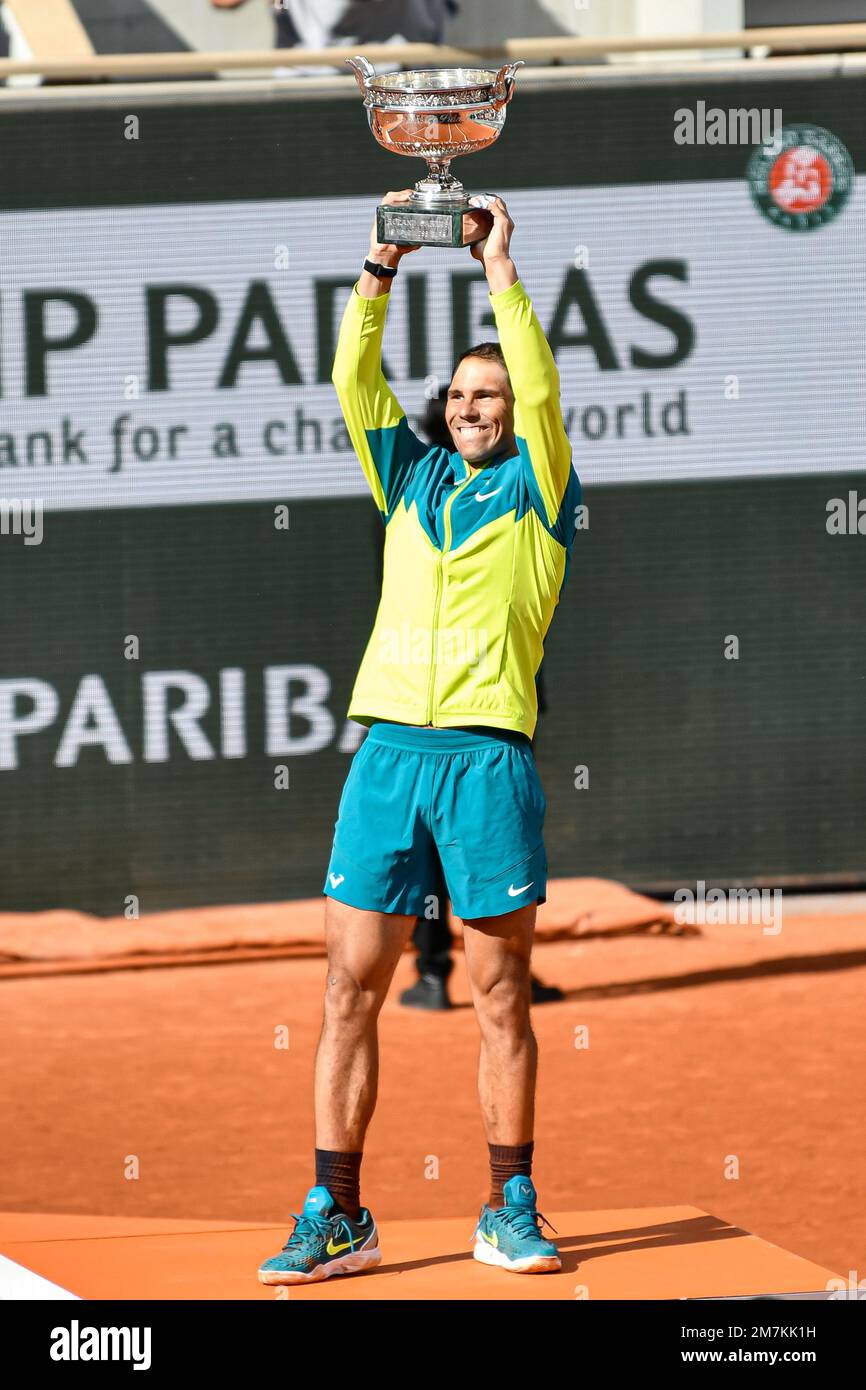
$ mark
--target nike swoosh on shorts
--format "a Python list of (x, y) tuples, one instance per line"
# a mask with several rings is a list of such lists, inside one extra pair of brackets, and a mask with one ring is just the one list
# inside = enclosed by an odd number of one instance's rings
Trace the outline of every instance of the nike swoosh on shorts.
[(513, 884), (509, 885), (508, 892), (509, 896), (516, 896), (530, 888), (534, 881), (531, 881), (521, 887), (515, 888)]

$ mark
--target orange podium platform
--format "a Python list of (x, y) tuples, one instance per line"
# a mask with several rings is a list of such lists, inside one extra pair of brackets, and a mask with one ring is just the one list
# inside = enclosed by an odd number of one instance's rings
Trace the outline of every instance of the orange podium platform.
[(51, 1214), (0, 1213), (0, 1299), (169, 1300), (341, 1299), (356, 1300), (664, 1300), (810, 1294), (841, 1287), (838, 1275), (693, 1206), (550, 1213), (563, 1268), (559, 1273), (522, 1276), (482, 1265), (472, 1258), (473, 1217), (381, 1222), (382, 1264), (375, 1270), (305, 1286), (267, 1287), (257, 1281), (258, 1263), (279, 1251), (289, 1230), (285, 1225)]

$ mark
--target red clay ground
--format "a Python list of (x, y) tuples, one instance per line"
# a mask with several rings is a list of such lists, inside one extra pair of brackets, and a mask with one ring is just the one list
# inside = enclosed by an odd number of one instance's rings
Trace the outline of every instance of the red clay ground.
[[(763, 936), (759, 928), (705, 927), (703, 937), (625, 936), (543, 944), (536, 947), (535, 972), (570, 991), (565, 1002), (534, 1009), (540, 1056), (535, 1176), (542, 1211), (692, 1204), (832, 1269), (866, 1278), (866, 1211), (863, 1156), (866, 918), (829, 911), (808, 917), (787, 916), (780, 937)], [(3, 1130), (0, 1139), (0, 1210), (287, 1222), (313, 1179), (312, 1073), (326, 963), (320, 957), (0, 980)], [(475, 1096), (478, 1037), (461, 952), (457, 952), (451, 993), (462, 1006), (449, 1014), (423, 1015), (400, 1007), (396, 995), (413, 977), (412, 956), (404, 957), (381, 1017), (381, 1096), (365, 1150), (362, 1195), (380, 1219), (466, 1215), (468, 1235), (486, 1190), (486, 1149)], [(274, 1029), (289, 1027), (289, 1051), (274, 1049)], [(138, 1155), (140, 1178), (124, 1178), (126, 1156)], [(589, 1026), (589, 1049), (574, 1048), (577, 1026)], [(739, 1179), (724, 1177), (729, 1155), (739, 1159)], [(438, 1179), (424, 1177), (431, 1155), (438, 1159)]]

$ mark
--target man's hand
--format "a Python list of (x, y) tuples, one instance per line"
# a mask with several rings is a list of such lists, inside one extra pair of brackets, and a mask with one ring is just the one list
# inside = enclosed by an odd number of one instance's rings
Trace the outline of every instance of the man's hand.
[(476, 206), (485, 208), (493, 217), (493, 225), (490, 232), (487, 236), (471, 245), (470, 250), (473, 257), (486, 265), (495, 259), (510, 259), (510, 240), (515, 227), (502, 198), (483, 194), (472, 197), (469, 202)]
[[(377, 236), (377, 222), (375, 216), (371, 230), (368, 259), (380, 265), (396, 268), (404, 255), (420, 249), (419, 245), (398, 245), (379, 242)], [(358, 292), (363, 298), (373, 299), (390, 291), (391, 279), (380, 279), (363, 269), (358, 284)], [(408, 202), (412, 195), (412, 189), (395, 192), (388, 192), (381, 201), (384, 205), (395, 205)]]
[(493, 225), (490, 232), (486, 237), (470, 246), (471, 255), (484, 266), (491, 292), (496, 293), (510, 287), (519, 278), (510, 253), (510, 243), (514, 228), (514, 223), (502, 198), (485, 195), (477, 195), (469, 200), (473, 205), (486, 208), (493, 218)]
[[(371, 231), (369, 258), (377, 263), (389, 266), (396, 266), (403, 255), (420, 249), (420, 245), (401, 245), (380, 243), (377, 238), (377, 224), (375, 217)], [(411, 201), (413, 190), (407, 189), (397, 192), (389, 192), (380, 201), (385, 205), (397, 205)]]

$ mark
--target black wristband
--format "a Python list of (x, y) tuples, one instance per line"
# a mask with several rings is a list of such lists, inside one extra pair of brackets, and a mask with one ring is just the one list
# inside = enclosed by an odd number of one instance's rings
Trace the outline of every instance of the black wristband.
[(390, 268), (367, 259), (364, 263), (364, 269), (379, 279), (393, 279), (397, 272), (397, 267)]

